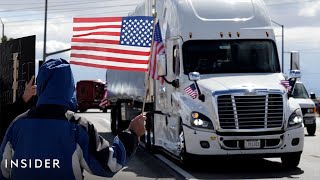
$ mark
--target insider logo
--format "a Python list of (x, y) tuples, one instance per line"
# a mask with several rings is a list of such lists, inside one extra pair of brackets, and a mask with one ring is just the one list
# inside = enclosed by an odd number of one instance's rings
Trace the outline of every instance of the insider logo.
[(10, 168), (10, 169), (15, 167), (16, 168), (44, 168), (48, 169), (53, 168), (60, 168), (59, 164), (59, 160), (57, 159), (19, 159), (11, 160), (5, 159), (4, 162), (5, 168)]

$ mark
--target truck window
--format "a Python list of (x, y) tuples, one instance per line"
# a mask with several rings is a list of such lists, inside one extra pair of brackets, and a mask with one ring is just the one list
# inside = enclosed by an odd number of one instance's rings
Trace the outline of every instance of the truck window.
[(277, 53), (276, 48), (274, 42), (267, 40), (213, 40), (209, 41), (199, 40), (194, 41), (188, 41), (184, 43), (183, 48), (183, 55), (184, 73), (187, 74), (195, 71), (201, 74), (230, 73), (273, 73), (280, 72), (280, 67)]
[(296, 83), (293, 90), (293, 98), (297, 98), (308, 99), (309, 97), (308, 93), (306, 89), (302, 83)]
[(177, 76), (181, 75), (180, 74), (180, 59), (179, 50), (179, 46), (177, 45), (176, 44), (173, 48), (173, 73)]

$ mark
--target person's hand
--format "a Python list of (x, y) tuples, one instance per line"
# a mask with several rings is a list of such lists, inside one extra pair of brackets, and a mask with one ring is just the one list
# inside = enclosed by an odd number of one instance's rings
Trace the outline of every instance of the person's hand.
[(22, 97), (25, 103), (27, 103), (33, 96), (37, 94), (36, 87), (37, 86), (33, 84), (34, 82), (35, 76), (33, 75), (30, 81), (27, 83), (26, 84), (24, 93)]
[(136, 117), (130, 122), (128, 129), (130, 129), (135, 132), (139, 139), (142, 135), (146, 134), (145, 133), (145, 128), (144, 123), (146, 119), (146, 117), (142, 115), (140, 115)]

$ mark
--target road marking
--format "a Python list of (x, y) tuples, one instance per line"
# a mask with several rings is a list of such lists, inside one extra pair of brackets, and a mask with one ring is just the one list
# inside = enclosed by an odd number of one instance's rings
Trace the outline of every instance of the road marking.
[(197, 179), (187, 172), (176, 165), (163, 156), (159, 154), (154, 154), (155, 157), (156, 155), (156, 157), (167, 165), (174, 170), (184, 177), (186, 178), (184, 179), (193, 180), (199, 180)]

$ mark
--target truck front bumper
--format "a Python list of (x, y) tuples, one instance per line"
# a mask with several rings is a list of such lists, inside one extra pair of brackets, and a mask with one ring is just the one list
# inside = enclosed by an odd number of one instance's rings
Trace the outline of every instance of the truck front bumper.
[(265, 154), (267, 155), (300, 152), (302, 152), (304, 143), (304, 128), (300, 127), (295, 129), (285, 131), (280, 133), (276, 133), (269, 135), (249, 135), (245, 136), (233, 135), (219, 135), (214, 132), (206, 132), (194, 129), (187, 126), (183, 126), (185, 142), (186, 149), (187, 153), (197, 155), (232, 155)]

